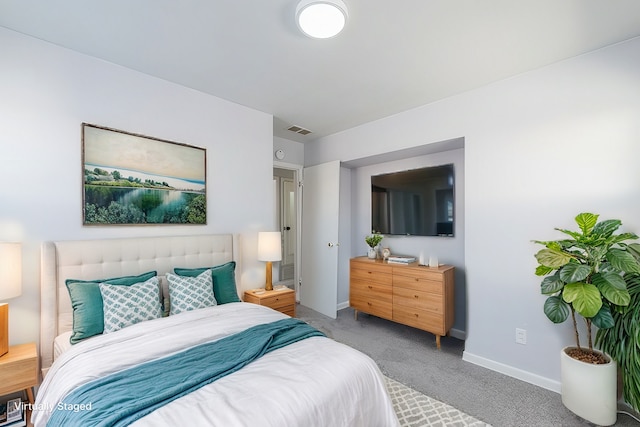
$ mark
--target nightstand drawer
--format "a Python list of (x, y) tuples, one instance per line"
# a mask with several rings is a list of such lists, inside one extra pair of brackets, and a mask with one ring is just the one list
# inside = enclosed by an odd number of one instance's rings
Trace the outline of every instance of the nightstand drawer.
[(280, 291), (273, 291), (277, 293), (261, 299), (261, 305), (267, 306), (274, 309), (280, 311), (283, 307), (291, 306), (295, 303), (294, 299), (294, 295), (292, 292)]
[(292, 317), (295, 317), (295, 292), (291, 289), (285, 289), (287, 290), (273, 291), (265, 291), (258, 293), (254, 290), (245, 291), (244, 297), (244, 301), (247, 302), (269, 307), (275, 310), (279, 311)]
[(38, 381), (38, 357), (35, 343), (11, 346), (8, 353), (0, 357), (0, 395), (4, 395), (36, 386)]

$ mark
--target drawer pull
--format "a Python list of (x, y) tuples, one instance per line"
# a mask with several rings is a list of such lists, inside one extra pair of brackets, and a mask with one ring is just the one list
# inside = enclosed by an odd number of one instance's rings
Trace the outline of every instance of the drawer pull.
[(414, 314), (416, 318), (417, 318), (420, 316), (416, 313)]
[(367, 303), (370, 307), (372, 304), (371, 302), (367, 302)]
[(419, 278), (415, 278), (413, 279), (417, 282), (419, 282)]
[(419, 297), (418, 295), (414, 295), (414, 296), (417, 300)]
[(370, 285), (367, 286), (369, 287), (367, 288), (372, 289), (372, 286)]

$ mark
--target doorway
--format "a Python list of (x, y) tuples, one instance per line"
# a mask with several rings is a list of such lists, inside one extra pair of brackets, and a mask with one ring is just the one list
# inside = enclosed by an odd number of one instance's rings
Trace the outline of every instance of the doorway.
[(295, 289), (298, 254), (298, 190), (297, 170), (291, 169), (279, 168), (275, 167), (273, 170), (273, 178), (275, 182), (275, 195), (276, 199), (275, 203), (278, 228), (281, 232), (282, 240), (282, 260), (279, 267), (279, 282)]

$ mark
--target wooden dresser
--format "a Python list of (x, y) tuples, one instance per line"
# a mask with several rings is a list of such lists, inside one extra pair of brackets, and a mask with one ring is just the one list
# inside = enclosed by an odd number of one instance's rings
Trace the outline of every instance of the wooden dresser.
[(435, 268), (420, 266), (416, 263), (404, 264), (389, 263), (381, 260), (372, 260), (366, 257), (358, 257), (350, 260), (350, 306), (355, 309), (356, 318), (359, 311), (430, 332), (436, 336), (436, 345), (439, 350), (441, 336), (447, 335), (454, 323), (454, 267), (446, 265)]

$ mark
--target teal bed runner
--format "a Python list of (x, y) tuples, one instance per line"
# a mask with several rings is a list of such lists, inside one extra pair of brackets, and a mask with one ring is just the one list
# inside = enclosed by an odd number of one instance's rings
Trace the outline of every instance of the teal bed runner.
[[(207, 384), (236, 371), (269, 352), (301, 340), (315, 336), (325, 335), (298, 319), (289, 318), (270, 323), (258, 325), (236, 334), (219, 340), (195, 346), (179, 353), (145, 363), (104, 377), (81, 386), (65, 397), (52, 414), (47, 424), (48, 427), (61, 426), (126, 426), (162, 406)], [(157, 380), (160, 372), (163, 380)], [(85, 408), (76, 411), (72, 408)]]

